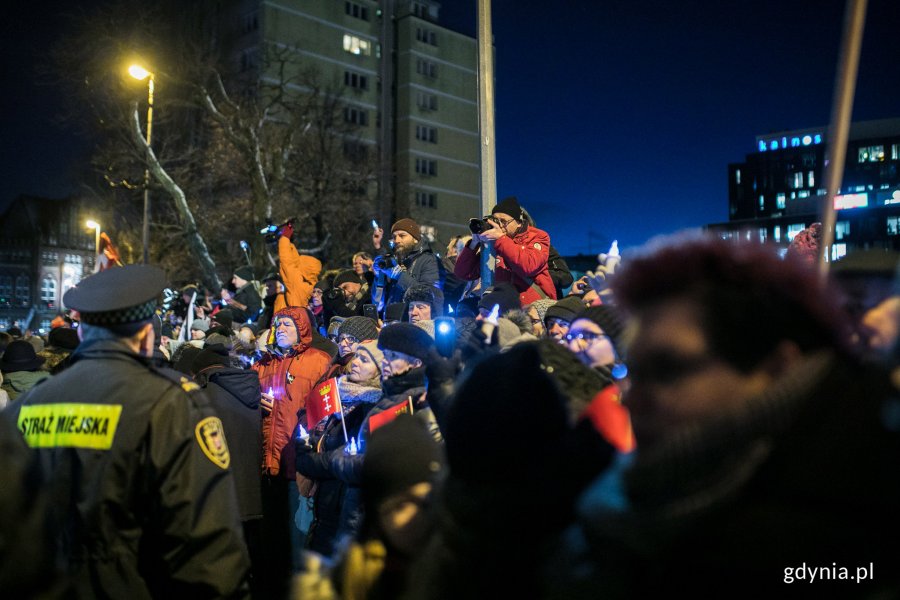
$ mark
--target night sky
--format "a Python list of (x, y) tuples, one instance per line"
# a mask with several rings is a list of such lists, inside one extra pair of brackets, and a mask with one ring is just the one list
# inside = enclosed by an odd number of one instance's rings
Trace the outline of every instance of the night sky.
[[(727, 166), (754, 150), (756, 134), (826, 125), (829, 120), (844, 11), (843, 0), (702, 0), (673, 2), (629, 0), (558, 0), (554, 2), (494, 0), (492, 7), (496, 52), (496, 127), (498, 196), (516, 195), (563, 254), (604, 251), (615, 238), (623, 249), (640, 244), (655, 235), (727, 220)], [(73, 191), (66, 173), (81, 144), (54, 126), (51, 117), (62, 99), (52, 90), (35, 85), (32, 74), (34, 62), (51, 39), (54, 8), (73, 4), (53, 1), (21, 5), (22, 12), (4, 21), (0, 35), (4, 57), (0, 162), (4, 183), (0, 206), (21, 193), (59, 197)], [(900, 117), (900, 13), (895, 0), (869, 0), (853, 120)], [(444, 0), (441, 12), (442, 25), (475, 36), (476, 0)]]

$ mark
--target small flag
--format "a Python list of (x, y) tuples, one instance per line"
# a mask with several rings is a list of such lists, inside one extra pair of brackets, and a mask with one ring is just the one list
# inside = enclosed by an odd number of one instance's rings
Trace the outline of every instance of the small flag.
[(306, 406), (308, 427), (311, 429), (315, 427), (318, 422), (330, 415), (334, 413), (342, 410), (338, 393), (338, 383), (336, 378), (332, 378), (327, 380), (314, 389), (308, 398)]
[(589, 419), (595, 430), (599, 433), (612, 445), (621, 452), (629, 452), (635, 448), (635, 441), (628, 410), (621, 403), (621, 392), (617, 385), (612, 384), (597, 393), (582, 414), (582, 418)]
[(379, 428), (389, 423), (395, 419), (401, 414), (411, 414), (411, 403), (407, 402), (404, 402), (396, 406), (387, 409), (377, 414), (369, 416), (369, 432), (370, 434)]
[(122, 266), (118, 251), (107, 234), (103, 231), (99, 237), (99, 253), (96, 261), (95, 272), (103, 271), (116, 266)]

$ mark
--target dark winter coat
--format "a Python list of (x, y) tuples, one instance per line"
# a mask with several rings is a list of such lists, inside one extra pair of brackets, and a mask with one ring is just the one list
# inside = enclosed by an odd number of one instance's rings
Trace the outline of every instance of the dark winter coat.
[(38, 457), (42, 477), (49, 486), (62, 533), (57, 542), (58, 557), (72, 579), (78, 597), (148, 598), (153, 597), (231, 597), (245, 590), (249, 563), (241, 529), (228, 448), (221, 424), (201, 387), (181, 374), (152, 367), (149, 360), (135, 354), (120, 340), (83, 342), (74, 353), (72, 366), (26, 393), (5, 416), (13, 419)]
[(396, 280), (386, 280), (383, 296), (385, 300), (384, 305), (402, 302), (405, 293), (411, 286), (419, 284), (439, 287), (443, 287), (442, 267), (427, 242), (419, 242), (413, 251), (401, 263), (405, 268)]
[(432, 412), (425, 400), (420, 400), (426, 391), (425, 382), (425, 367), (420, 367), (383, 381), (384, 396), (368, 413), (359, 430), (358, 441), (358, 454), (354, 456), (336, 453), (331, 456), (331, 468), (336, 477), (353, 486), (360, 486), (362, 482), (362, 467), (366, 444), (371, 435), (372, 428), (371, 420), (384, 412), (394, 410), (397, 415), (410, 410), (401, 407), (411, 405), (415, 415), (424, 422), (436, 440), (441, 441), (440, 433)]
[(235, 292), (233, 299), (237, 302), (246, 306), (246, 310), (242, 310), (230, 303), (229, 306), (235, 324), (239, 324), (257, 320), (262, 306), (262, 299), (253, 282), (248, 282)]
[(309, 549), (327, 556), (331, 555), (335, 548), (335, 544), (341, 537), (355, 533), (359, 518), (358, 511), (360, 504), (359, 489), (337, 478), (331, 469), (331, 456), (336, 453), (343, 454), (346, 448), (344, 425), (348, 438), (357, 438), (363, 421), (370, 410), (382, 396), (381, 388), (361, 387), (342, 378), (338, 385), (344, 410), (344, 424), (342, 425), (339, 413), (329, 416), (322, 425), (321, 430), (312, 432), (310, 441), (315, 452), (298, 453), (296, 467), (298, 472), (309, 478), (315, 479), (318, 484), (314, 499), (314, 521), (309, 533), (308, 544)]
[(195, 378), (206, 391), (214, 408), (222, 421), (232, 454), (232, 464), (239, 507), (242, 521), (262, 517), (262, 506), (260, 484), (260, 465), (262, 461), (262, 447), (259, 379), (255, 371), (216, 366), (199, 372)]
[[(854, 597), (897, 597), (900, 593), (900, 572), (877, 566), (895, 564), (900, 556), (900, 522), (895, 511), (900, 501), (900, 480), (896, 477), (900, 444), (897, 394), (884, 375), (823, 352), (808, 358), (763, 395), (750, 401), (744, 410), (683, 433), (642, 454), (640, 447), (632, 465), (621, 473), (625, 505), (611, 501), (600, 481), (583, 496), (577, 525), (550, 556), (544, 598), (617, 598), (660, 597), (677, 588), (694, 597), (772, 597), (785, 587), (786, 570), (802, 566), (848, 568), (854, 577), (857, 567), (876, 565), (873, 584), (818, 580), (812, 585)], [(804, 583), (796, 579), (793, 585), (810, 586), (808, 572)]]

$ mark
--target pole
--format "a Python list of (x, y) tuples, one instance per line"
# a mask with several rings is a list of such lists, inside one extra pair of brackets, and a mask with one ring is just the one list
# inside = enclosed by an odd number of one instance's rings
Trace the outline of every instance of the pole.
[[(479, 129), (481, 144), (481, 215), (487, 215), (496, 202), (496, 173), (495, 150), (494, 103), (493, 43), (491, 21), (491, 0), (478, 0), (478, 74), (479, 96)], [(495, 252), (493, 243), (484, 245), (481, 255), (481, 286), (482, 292), (493, 284)]]
[(847, 143), (858, 69), (859, 58), (867, 4), (867, 0), (847, 0), (844, 21), (844, 30), (833, 99), (831, 119), (828, 132), (828, 158), (825, 171), (826, 191), (821, 208), (822, 236), (819, 259), (820, 274), (823, 278), (827, 277), (835, 223), (834, 197), (840, 189), (846, 157)]
[(95, 228), (95, 261), (99, 261), (100, 245), (100, 229), (99, 224)]
[[(149, 230), (150, 208), (149, 185), (149, 166), (145, 168), (144, 181), (143, 214), (142, 240), (143, 250), (143, 264), (149, 264)], [(148, 76), (148, 99), (147, 122), (147, 130), (146, 137), (148, 157), (148, 165), (152, 136), (153, 103), (154, 89), (154, 77), (152, 73)]]

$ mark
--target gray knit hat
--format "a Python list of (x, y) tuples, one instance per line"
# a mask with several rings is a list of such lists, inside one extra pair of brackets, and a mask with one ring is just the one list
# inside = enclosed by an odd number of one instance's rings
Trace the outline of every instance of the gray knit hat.
[(373, 340), (378, 339), (378, 330), (376, 322), (372, 318), (361, 316), (354, 316), (348, 318), (341, 323), (338, 329), (338, 335), (348, 335), (353, 337), (360, 341)]
[(543, 299), (537, 300), (528, 305), (530, 307), (534, 307), (537, 313), (539, 319), (543, 322), (547, 311), (549, 307), (553, 306), (557, 301), (553, 299)]

